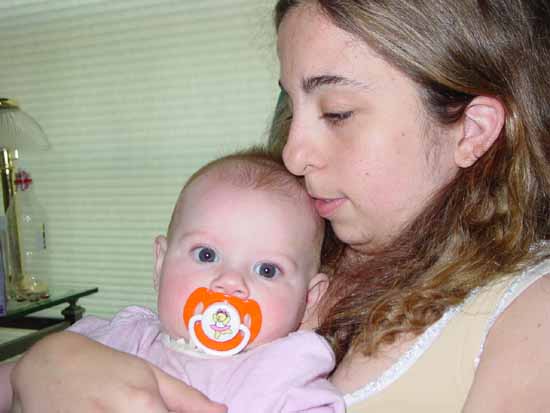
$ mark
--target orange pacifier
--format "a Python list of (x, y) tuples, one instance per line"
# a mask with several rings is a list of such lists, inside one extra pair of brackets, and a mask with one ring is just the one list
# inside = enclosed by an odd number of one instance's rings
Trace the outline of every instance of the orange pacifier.
[[(251, 299), (244, 300), (234, 296), (211, 291), (203, 287), (195, 290), (189, 297), (183, 309), (183, 320), (189, 331), (191, 342), (207, 354), (219, 356), (229, 356), (239, 353), (256, 338), (260, 330), (262, 318), (260, 308), (257, 302)], [(199, 314), (195, 314), (196, 308), (202, 304), (203, 311)]]

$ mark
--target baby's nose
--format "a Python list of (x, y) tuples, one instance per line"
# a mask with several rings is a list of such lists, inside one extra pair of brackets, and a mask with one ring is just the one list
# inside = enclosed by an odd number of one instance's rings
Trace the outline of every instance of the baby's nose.
[(226, 271), (214, 279), (211, 284), (210, 289), (213, 291), (230, 295), (243, 299), (248, 298), (249, 294), (249, 290), (243, 275), (236, 271)]

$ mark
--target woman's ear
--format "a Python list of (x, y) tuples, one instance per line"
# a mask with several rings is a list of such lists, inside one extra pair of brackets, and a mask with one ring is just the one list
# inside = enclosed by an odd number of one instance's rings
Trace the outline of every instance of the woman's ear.
[(167, 237), (160, 235), (155, 238), (154, 245), (154, 287), (157, 292), (158, 290), (161, 276), (162, 272), (162, 267), (164, 259), (167, 249)]
[(482, 156), (483, 156), (499, 137), (504, 125), (505, 112), (503, 104), (496, 97), (482, 96), (476, 96), (468, 105), (465, 110), (463, 124), (463, 130), (462, 134), (459, 138), (455, 152), (455, 161), (457, 165), (462, 168), (466, 168), (471, 166)]
[(329, 285), (329, 280), (327, 275), (323, 273), (317, 273), (310, 281), (308, 288), (308, 290), (305, 313), (299, 329), (309, 329), (311, 330), (317, 328), (319, 323), (318, 316), (318, 306)]

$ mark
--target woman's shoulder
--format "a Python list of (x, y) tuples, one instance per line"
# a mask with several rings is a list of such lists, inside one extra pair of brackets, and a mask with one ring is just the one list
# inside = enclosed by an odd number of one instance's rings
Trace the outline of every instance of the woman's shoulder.
[(550, 411), (550, 394), (547, 390), (547, 384), (550, 380), (550, 354), (547, 349), (550, 338), (550, 262), (547, 260), (525, 271), (513, 281), (504, 296), (496, 317), (489, 331), (464, 412), (482, 410), (487, 412), (498, 411)]
[(465, 309), (468, 313), (474, 311), (481, 312), (485, 311), (489, 312), (481, 339), (481, 345), (478, 357), (484, 350), (485, 342), (490, 331), (495, 323), (508, 308), (518, 299), (525, 300), (524, 292), (528, 290), (532, 285), (537, 285), (540, 280), (544, 280), (550, 273), (550, 258), (547, 258), (535, 264), (528, 266), (521, 271), (511, 276), (507, 276), (480, 289), (471, 294), (470, 302)]
[[(544, 306), (544, 296), (531, 297), (533, 288), (538, 292), (546, 290), (550, 295), (550, 288), (546, 284), (550, 278), (543, 275), (550, 273), (550, 261), (543, 261), (513, 276), (505, 277), (485, 287), (473, 291), (465, 302), (448, 310), (442, 318), (414, 340), (397, 343), (391, 348), (395, 351), (384, 351), (383, 357), (362, 358), (350, 353), (338, 368), (332, 379), (345, 391), (357, 390), (347, 396), (348, 402), (354, 404), (369, 400), (366, 405), (371, 406), (374, 398), (386, 404), (389, 398), (402, 397), (413, 389), (417, 398), (420, 406), (427, 395), (419, 391), (419, 377), (422, 377), (420, 389), (438, 387), (444, 396), (440, 397), (447, 408), (452, 404), (450, 400), (455, 400), (454, 406), (462, 406), (477, 376), (475, 359), (480, 355), (488, 333), (492, 331), (491, 326), (498, 329), (503, 317), (507, 318), (513, 313), (517, 313), (521, 316), (524, 311), (533, 311), (532, 309), (516, 308), (518, 302), (528, 306), (531, 300), (536, 299), (536, 303)], [(343, 384), (337, 380), (345, 377)], [(438, 404), (432, 399), (431, 406)], [(413, 401), (409, 397), (409, 408)]]

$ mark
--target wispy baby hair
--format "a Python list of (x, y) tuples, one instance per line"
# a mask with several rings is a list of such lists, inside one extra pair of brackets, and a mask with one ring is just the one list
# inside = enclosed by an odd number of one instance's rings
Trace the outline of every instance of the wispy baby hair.
[(174, 224), (179, 213), (185, 191), (191, 184), (204, 175), (212, 174), (222, 182), (227, 182), (238, 187), (244, 188), (275, 191), (282, 196), (302, 202), (306, 201), (307, 193), (301, 180), (291, 174), (284, 166), (281, 156), (261, 145), (257, 145), (237, 151), (213, 160), (201, 167), (188, 179), (179, 195), (168, 230), (168, 236), (170, 240), (173, 230)]

